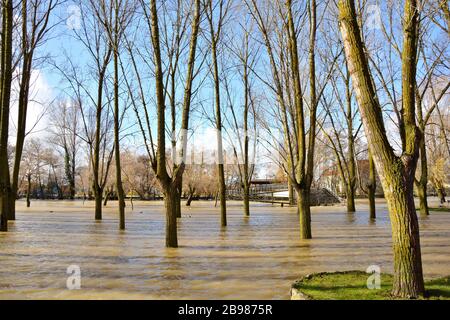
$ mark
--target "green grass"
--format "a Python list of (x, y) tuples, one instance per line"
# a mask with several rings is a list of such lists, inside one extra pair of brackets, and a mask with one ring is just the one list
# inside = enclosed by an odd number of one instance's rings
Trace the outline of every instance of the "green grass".
[[(429, 207), (429, 211), (440, 212), (450, 212), (450, 207)], [(416, 208), (416, 211), (419, 211), (420, 209), (421, 208)]]
[[(390, 294), (393, 279), (392, 275), (386, 274), (381, 274), (381, 289), (367, 289), (367, 280), (370, 275), (361, 271), (349, 271), (347, 272), (323, 273), (312, 275), (297, 282), (292, 286), (304, 294), (315, 300), (389, 300), (394, 298)], [(448, 277), (426, 281), (426, 299), (437, 299), (450, 300), (450, 275)]]

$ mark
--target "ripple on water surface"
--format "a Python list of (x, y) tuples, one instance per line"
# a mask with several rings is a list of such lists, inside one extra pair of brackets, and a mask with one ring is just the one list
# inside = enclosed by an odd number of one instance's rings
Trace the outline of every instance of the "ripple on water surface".
[[(0, 234), (0, 298), (24, 298), (147, 299), (288, 299), (290, 284), (301, 276), (312, 272), (357, 269), (365, 270), (370, 264), (379, 264), (385, 272), (392, 272), (390, 226), (385, 207), (382, 203), (376, 221), (369, 221), (366, 203), (358, 203), (361, 210), (351, 215), (339, 207), (327, 207), (313, 208), (312, 223), (314, 240), (302, 241), (298, 239), (298, 219), (295, 209), (261, 204), (251, 206), (251, 217), (244, 217), (240, 203), (232, 202), (228, 209), (228, 225), (226, 229), (219, 228), (219, 210), (210, 202), (194, 202), (191, 208), (183, 208), (183, 216), (179, 223), (179, 249), (164, 249), (164, 218), (162, 202), (135, 202), (133, 211), (127, 207), (127, 231), (119, 231), (114, 203), (104, 209), (103, 221), (97, 223), (93, 218), (93, 203), (77, 201), (34, 201), (31, 208), (25, 208), (23, 201), (18, 201), (17, 220), (10, 223), (10, 232)], [(450, 274), (450, 214), (434, 213), (421, 221), (423, 262), (425, 277), (436, 277)], [(74, 264), (81, 267), (81, 290), (66, 290), (67, 267)]]

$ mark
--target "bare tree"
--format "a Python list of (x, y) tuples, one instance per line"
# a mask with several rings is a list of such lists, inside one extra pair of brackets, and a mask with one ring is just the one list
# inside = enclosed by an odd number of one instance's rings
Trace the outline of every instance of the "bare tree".
[(219, 70), (219, 48), (223, 35), (223, 30), (226, 19), (229, 12), (230, 11), (231, 1), (225, 0), (219, 0), (217, 1), (209, 0), (205, 2), (205, 14), (208, 22), (209, 30), (209, 37), (211, 57), (211, 71), (213, 78), (214, 85), (215, 111), (215, 122), (217, 133), (218, 171), (217, 169), (218, 179), (221, 217), (221, 227), (227, 226), (226, 209), (226, 189), (224, 165), (223, 152), (223, 142), (222, 134), (223, 130), (222, 111), (220, 85), (221, 80)]
[[(255, 44), (250, 42), (250, 34), (252, 30), (248, 23), (244, 24), (241, 24), (241, 28), (237, 32), (241, 33), (241, 36), (237, 35), (237, 39), (234, 44), (232, 39), (227, 40), (229, 49), (235, 59), (229, 58), (233, 62), (235, 61), (236, 66), (230, 69), (238, 74), (242, 89), (241, 94), (242, 98), (235, 102), (233, 92), (238, 91), (230, 85), (231, 80), (224, 73), (223, 78), (227, 100), (231, 113), (231, 117), (224, 116), (228, 122), (231, 129), (230, 138), (234, 156), (237, 163), (237, 170), (239, 178), (239, 183), (243, 192), (244, 215), (249, 217), (250, 213), (249, 199), (250, 197), (250, 185), (255, 169), (254, 159), (256, 151), (257, 124), (256, 119), (256, 101), (254, 86), (254, 81), (252, 81), (252, 71), (257, 63), (259, 47)], [(251, 140), (251, 133), (252, 131), (254, 139)], [(251, 143), (253, 143), (253, 147), (251, 149)], [(237, 140), (237, 143), (233, 142)]]
[[(316, 33), (318, 24), (317, 17), (317, 3), (313, 0), (307, 2), (306, 10), (293, 10), (293, 1), (288, 1), (283, 5), (279, 2), (274, 3), (266, 2), (267, 11), (262, 11), (263, 5), (254, 0), (245, 1), (260, 30), (267, 53), (273, 82), (265, 81), (266, 85), (274, 92), (279, 109), (273, 112), (276, 119), (279, 119), (282, 128), (284, 140), (282, 142), (278, 141), (276, 145), (280, 150), (279, 154), (283, 160), (278, 163), (285, 171), (291, 184), (296, 191), (300, 225), (300, 238), (305, 239), (312, 238), (310, 204), (310, 192), (314, 171), (314, 152), (317, 130), (317, 108), (324, 91), (329, 76), (340, 53), (333, 53), (332, 63), (324, 71), (323, 83), (318, 83), (318, 78), (316, 74)], [(300, 71), (300, 52), (297, 38), (300, 31), (297, 26), (305, 23), (305, 19), (309, 20), (308, 40), (301, 42), (309, 44), (305, 48), (309, 68), (306, 76), (309, 84), (308, 92), (309, 99), (305, 96), (305, 92)], [(307, 13), (293, 16), (297, 13), (305, 12)]]
[[(189, 20), (192, 16), (192, 10), (190, 10), (190, 2), (180, 1), (170, 2), (172, 1), (165, 1), (161, 4), (164, 15), (164, 22), (162, 26), (162, 44), (166, 52), (167, 68), (165, 82), (165, 94), (169, 101), (170, 109), (170, 130), (171, 138), (172, 158), (175, 159), (177, 147), (177, 125), (178, 121), (177, 117), (179, 106), (183, 103), (177, 99), (183, 71), (182, 66), (183, 57), (189, 47), (189, 39), (188, 34)], [(176, 207), (177, 217), (181, 219), (181, 199), (183, 174), (179, 180), (175, 191), (178, 193)], [(172, 171), (176, 171), (176, 162), (173, 163)]]
[(450, 118), (448, 114), (442, 114), (441, 112), (429, 118), (429, 123), (424, 134), (425, 143), (429, 157), (427, 157), (427, 168), (430, 172), (430, 180), (431, 184), (435, 190), (442, 206), (445, 202), (446, 193), (445, 190), (445, 184), (448, 183), (448, 174), (450, 166), (447, 134), (450, 130)]
[(51, 130), (49, 142), (57, 146), (64, 160), (65, 178), (69, 186), (69, 199), (74, 199), (76, 190), (75, 180), (76, 176), (76, 171), (77, 157), (80, 151), (79, 144), (81, 141), (78, 136), (80, 133), (79, 119), (80, 115), (79, 106), (77, 106), (75, 101), (67, 101), (59, 100), (54, 107), (55, 111), (53, 124)]
[(80, 29), (74, 29), (72, 35), (83, 46), (87, 53), (89, 63), (86, 69), (82, 69), (73, 63), (73, 58), (66, 56), (66, 63), (64, 67), (54, 64), (68, 84), (68, 90), (73, 97), (80, 109), (82, 130), (84, 134), (79, 137), (86, 142), (89, 148), (88, 152), (90, 165), (92, 173), (92, 188), (95, 200), (95, 220), (102, 220), (102, 199), (115, 147), (110, 144), (109, 139), (112, 123), (110, 110), (112, 101), (107, 84), (108, 75), (107, 71), (112, 58), (113, 50), (102, 23), (97, 17), (96, 11), (93, 2), (78, 1), (78, 5), (80, 9)]
[(15, 149), (15, 157), (12, 175), (11, 189), (11, 193), (9, 197), (9, 220), (15, 220), (15, 201), (17, 197), (17, 192), (20, 166), (23, 147), (26, 134), (27, 117), (27, 113), (29, 101), (30, 84), (32, 72), (37, 60), (37, 50), (48, 38), (50, 32), (56, 24), (49, 24), (50, 17), (61, 2), (58, 0), (33, 0), (31, 1), (21, 1), (22, 5), (21, 19), (22, 27), (21, 49), (22, 65), (20, 69), (18, 109), (17, 129), (17, 133)]
[[(419, 22), (420, 28), (417, 35), (416, 77), (415, 94), (415, 102), (417, 106), (417, 124), (422, 137), (427, 125), (429, 117), (435, 110), (436, 106), (449, 88), (448, 79), (442, 92), (437, 92), (437, 83), (441, 83), (446, 71), (446, 52), (447, 44), (442, 42), (440, 36), (434, 36), (432, 31), (436, 8), (427, 8), (424, 1), (420, 6), (421, 17)], [(403, 102), (400, 87), (402, 82), (395, 66), (402, 63), (402, 51), (399, 44), (399, 33), (395, 32), (396, 26), (394, 21), (401, 4), (386, 4), (385, 11), (389, 19), (380, 19), (381, 34), (384, 41), (384, 45), (373, 46), (367, 50), (370, 66), (374, 72), (374, 84), (379, 86), (386, 100), (381, 103), (386, 114), (398, 129), (400, 134), (395, 136), (391, 141), (398, 145), (395, 152), (405, 149), (406, 140), (405, 127), (402, 115)], [(428, 183), (427, 156), (424, 142), (421, 138), (419, 145), (419, 156), (420, 164), (417, 168), (415, 183), (419, 199), (421, 215), (429, 215), (426, 188)], [(427, 103), (426, 96), (434, 96), (434, 101), (430, 99), (432, 103)], [(359, 12), (358, 18), (362, 19), (362, 12)], [(363, 37), (368, 35), (363, 33)]]
[[(322, 104), (326, 112), (325, 122), (328, 117), (329, 122), (324, 124), (318, 123), (327, 139), (336, 157), (338, 170), (344, 185), (348, 212), (355, 212), (355, 194), (357, 183), (357, 169), (355, 149), (355, 141), (361, 127), (360, 123), (357, 127), (355, 123), (357, 112), (353, 106), (353, 94), (350, 82), (350, 74), (346, 66), (339, 70), (342, 87), (339, 83), (340, 81), (335, 77), (331, 77), (331, 82), (335, 99), (323, 99)], [(344, 93), (344, 98), (341, 97), (341, 88), (345, 88)], [(338, 105), (337, 110), (333, 110), (334, 103)]]
[(416, 124), (416, 104), (415, 97), (418, 18), (419, 14), (417, 0), (406, 0), (404, 8), (402, 61), (402, 111), (401, 115), (403, 151), (401, 156), (397, 156), (388, 141), (382, 115), (382, 111), (372, 79), (367, 57), (365, 53), (353, 0), (340, 0), (338, 4), (339, 14), (339, 24), (342, 36), (349, 69), (367, 139), (370, 145), (376, 167), (381, 179), (391, 218), (394, 258), (394, 276), (393, 295), (401, 297), (417, 297), (424, 294), (424, 287), (420, 243), (419, 226), (415, 210), (413, 193), (414, 175), (418, 159), (420, 132)]
[(1, 61), (0, 76), (1, 84), (0, 93), (1, 97), (0, 116), (0, 211), (0, 231), (7, 231), (7, 225), (9, 206), (8, 197), (11, 191), (9, 166), (8, 161), (8, 146), (9, 124), (10, 99), (11, 93), (12, 69), (12, 37), (13, 21), (14, 17), (12, 0), (4, 0), (1, 7), (2, 19), (1, 48)]
[[(136, 77), (144, 109), (144, 116), (138, 112), (136, 104), (132, 104), (138, 119), (139, 127), (142, 133), (146, 149), (154, 172), (163, 192), (166, 211), (166, 247), (178, 247), (177, 226), (177, 206), (180, 195), (178, 191), (181, 177), (185, 168), (185, 158), (187, 131), (189, 127), (189, 119), (192, 95), (192, 86), (195, 75), (195, 65), (198, 34), (199, 32), (201, 11), (200, 0), (195, 0), (193, 8), (194, 12), (191, 25), (191, 34), (187, 64), (183, 105), (181, 119), (181, 133), (184, 137), (181, 142), (179, 161), (174, 161), (172, 174), (170, 175), (167, 167), (165, 142), (166, 138), (165, 101), (165, 87), (159, 19), (156, 0), (151, 0), (149, 6), (141, 1), (144, 18), (148, 25), (151, 36), (156, 97), (157, 123), (157, 145), (154, 144), (150, 122), (148, 105), (144, 94), (141, 75), (142, 70), (137, 69), (135, 54), (132, 47), (128, 44), (131, 63)], [(126, 83), (132, 96), (133, 91), (129, 82)]]
[(109, 1), (103, 0), (101, 1), (91, 1), (91, 5), (95, 12), (96, 17), (103, 26), (108, 38), (108, 46), (112, 48), (113, 64), (113, 96), (114, 146), (115, 157), (116, 179), (116, 188), (119, 205), (119, 215), (120, 219), (119, 226), (121, 230), (125, 229), (125, 194), (123, 188), (121, 168), (120, 145), (120, 128), (123, 117), (120, 113), (119, 78), (119, 53), (126, 29), (130, 23), (136, 6), (136, 2), (132, 0), (111, 0)]

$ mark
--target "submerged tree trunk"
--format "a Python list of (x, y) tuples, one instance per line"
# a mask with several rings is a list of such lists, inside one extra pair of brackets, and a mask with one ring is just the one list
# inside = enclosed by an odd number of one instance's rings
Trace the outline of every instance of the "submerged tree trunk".
[(6, 231), (8, 230), (7, 226), (8, 220), (8, 216), (9, 202), (8, 191), (7, 187), (6, 187), (3, 195), (1, 196), (0, 201), (0, 208), (1, 212), (0, 223), (0, 231)]
[(219, 194), (220, 200), (221, 222), (221, 226), (223, 227), (227, 225), (226, 212), (226, 188), (224, 170), (223, 152), (222, 133), (222, 124), (220, 92), (219, 64), (217, 52), (218, 42), (221, 30), (221, 25), (223, 22), (223, 17), (221, 14), (218, 18), (220, 23), (216, 31), (214, 25), (213, 6), (211, 1), (207, 3), (209, 15), (207, 15), (209, 26), (211, 45), (212, 73), (214, 82), (215, 108), (215, 121), (217, 133), (217, 141), (218, 165), (217, 169)]
[(195, 191), (190, 191), (188, 195), (187, 201), (186, 202), (186, 206), (190, 206), (194, 196)]
[(312, 239), (311, 223), (310, 200), (310, 194), (309, 190), (297, 189), (297, 205), (299, 217), (300, 227), (300, 239)]
[(248, 185), (244, 185), (243, 190), (243, 196), (244, 212), (245, 216), (250, 216), (250, 203), (249, 205), (250, 197), (250, 192), (249, 187)]
[[(114, 74), (114, 148), (115, 156), (116, 178), (116, 185), (118, 201), (119, 217), (119, 230), (125, 230), (125, 195), (123, 187), (121, 169), (120, 146), (120, 121), (121, 123), (119, 112), (120, 112), (119, 103), (119, 73), (118, 68), (119, 50), (119, 6), (116, 1), (115, 8), (114, 40), (113, 46), (114, 46), (113, 54)], [(120, 28), (123, 28), (122, 24)]]
[(176, 192), (171, 187), (169, 187), (164, 190), (164, 200), (166, 215), (166, 247), (174, 248), (178, 247), (177, 232), (177, 210), (176, 210), (178, 198)]
[(31, 73), (31, 64), (33, 52), (28, 52), (27, 35), (27, 26), (28, 22), (27, 17), (27, 1), (22, 1), (22, 45), (21, 49), (23, 57), (22, 62), (19, 89), (18, 110), (17, 129), (15, 149), (12, 176), (12, 180), (10, 192), (8, 198), (9, 203), (8, 214), (8, 220), (15, 220), (15, 207), (19, 178), (20, 165), (24, 144), (25, 136), (29, 89)]
[(347, 211), (350, 212), (354, 212), (356, 211), (355, 206), (355, 188), (349, 183), (347, 186), (346, 195), (347, 207)]
[[(94, 194), (95, 200), (95, 220), (102, 220), (102, 208), (101, 206), (103, 194), (104, 183), (102, 183), (100, 158), (102, 138), (101, 132), (102, 130), (102, 122), (103, 100), (103, 90), (106, 68), (110, 59), (111, 50), (110, 48), (103, 63), (104, 63), (100, 70), (98, 82), (97, 93), (97, 102), (95, 118), (95, 133), (94, 144), (91, 157), (92, 157), (93, 185)], [(108, 160), (107, 167), (106, 172), (108, 172), (110, 162)], [(106, 178), (107, 177), (103, 177), (105, 180), (104, 182), (106, 183)]]
[[(306, 138), (303, 97), (300, 75), (297, 39), (297, 35), (292, 12), (292, 1), (288, 0), (285, 4), (287, 11), (288, 46), (289, 56), (292, 64), (291, 70), (294, 88), (295, 114), (297, 125), (296, 131), (298, 145), (296, 170), (295, 175), (291, 176), (291, 181), (295, 186), (297, 194), (297, 204), (300, 223), (300, 239), (308, 239), (312, 238), (311, 231), (310, 206), (309, 197), (313, 171), (312, 164), (314, 156), (315, 131), (315, 115), (316, 109), (315, 84), (315, 76), (314, 72), (315, 68), (314, 48), (315, 36), (315, 29), (311, 28), (310, 37), (309, 53), (308, 57), (310, 69), (309, 71), (311, 96), (310, 99), (310, 131), (308, 144), (309, 150), (307, 159), (306, 156)], [(313, 4), (310, 14), (310, 20), (311, 26), (315, 24), (315, 5)], [(291, 156), (291, 164), (294, 165), (294, 160)], [(290, 134), (286, 131), (285, 134)]]
[(111, 188), (111, 189), (107, 187), (106, 190), (103, 201), (103, 206), (106, 207), (108, 202), (110, 198), (113, 193), (113, 188)]
[(224, 173), (224, 165), (225, 164), (222, 163), (218, 164), (219, 185), (220, 210), (221, 214), (221, 225), (222, 227), (227, 226), (226, 205), (226, 191)]
[(102, 220), (102, 195), (103, 191), (100, 189), (98, 189), (94, 188), (94, 192), (95, 210), (95, 220)]
[[(176, 208), (179, 196), (176, 189), (181, 180), (182, 175), (185, 168), (185, 164), (184, 160), (186, 148), (191, 98), (192, 92), (192, 84), (194, 77), (194, 67), (196, 55), (196, 50), (200, 21), (200, 0), (195, 0), (195, 11), (192, 22), (192, 29), (187, 67), (186, 83), (183, 107), (181, 130), (183, 134), (183, 139), (180, 157), (181, 163), (174, 171), (171, 178), (167, 171), (165, 140), (166, 140), (165, 115), (164, 88), (159, 29), (157, 5), (155, 0), (150, 0), (150, 27), (154, 61), (154, 70), (157, 113), (157, 149), (156, 158), (149, 152), (152, 162), (152, 166), (158, 180), (163, 190), (166, 214), (166, 247), (170, 247), (174, 248), (178, 247), (177, 234), (177, 215)], [(147, 145), (148, 150), (153, 149), (153, 145)]]
[(439, 199), (441, 204), (444, 204), (446, 202), (445, 193), (443, 189), (441, 188), (436, 188), (437, 195)]
[(13, 181), (8, 197), (8, 220), (16, 220), (16, 212), (15, 208), (17, 197), (17, 186), (16, 188)]
[(30, 207), (30, 201), (31, 185), (31, 175), (27, 175), (27, 180), (28, 184), (27, 187), (26, 202), (26, 206), (29, 207)]

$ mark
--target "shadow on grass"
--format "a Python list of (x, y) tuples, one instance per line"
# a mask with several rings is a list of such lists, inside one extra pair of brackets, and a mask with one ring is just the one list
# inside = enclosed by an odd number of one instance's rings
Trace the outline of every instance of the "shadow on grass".
[(447, 277), (428, 281), (426, 284), (426, 296), (430, 298), (439, 297), (447, 299), (450, 299), (450, 276)]

